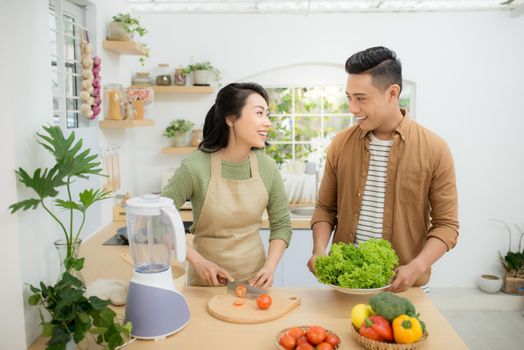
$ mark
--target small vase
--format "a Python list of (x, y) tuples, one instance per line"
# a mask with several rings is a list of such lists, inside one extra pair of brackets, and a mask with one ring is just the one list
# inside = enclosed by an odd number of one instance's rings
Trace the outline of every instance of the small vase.
[[(54, 242), (55, 247), (57, 251), (60, 261), (60, 270), (58, 279), (60, 279), (63, 274), (66, 270), (64, 262), (68, 255), (68, 248), (70, 251), (71, 256), (77, 259), (79, 255), (80, 246), (82, 241), (78, 240), (73, 243), (68, 247), (67, 241), (63, 239), (59, 239)], [(68, 272), (72, 275), (77, 278), (85, 285), (85, 281), (81, 272), (73, 268), (71, 268)]]
[(77, 345), (73, 339), (71, 339), (66, 345), (66, 350), (75, 350), (77, 349)]

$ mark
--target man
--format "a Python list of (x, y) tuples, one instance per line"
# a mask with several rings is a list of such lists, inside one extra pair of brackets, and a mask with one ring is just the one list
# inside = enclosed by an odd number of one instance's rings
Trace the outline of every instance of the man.
[(354, 54), (348, 59), (345, 66), (348, 76), (346, 90), (350, 108), (358, 124), (337, 134), (329, 148), (316, 208), (311, 221), (314, 242), (312, 256), (308, 262), (308, 268), (314, 273), (314, 261), (319, 256), (326, 255), (326, 248), (334, 228), (333, 242), (359, 243), (371, 238), (383, 238), (391, 242), (401, 261), (389, 290), (395, 292), (405, 291), (412, 286), (425, 286), (429, 282), (431, 266), (435, 262), (456, 244), (458, 233), (457, 193), (453, 160), (445, 141), (410, 119), (407, 111), (399, 107), (399, 97), (402, 87), (401, 65), (394, 51), (384, 47), (374, 47)]

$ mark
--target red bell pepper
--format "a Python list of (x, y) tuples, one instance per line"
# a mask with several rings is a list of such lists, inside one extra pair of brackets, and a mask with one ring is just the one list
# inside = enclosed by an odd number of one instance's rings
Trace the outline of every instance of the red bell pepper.
[(375, 340), (385, 342), (393, 342), (394, 338), (393, 335), (393, 331), (391, 325), (388, 320), (387, 320), (381, 316), (376, 315), (368, 318), (363, 322), (359, 330), (359, 334), (365, 337)]

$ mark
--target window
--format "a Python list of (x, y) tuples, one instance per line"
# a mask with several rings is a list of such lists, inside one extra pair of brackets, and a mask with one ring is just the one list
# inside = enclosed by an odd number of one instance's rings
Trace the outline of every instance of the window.
[[(353, 116), (350, 112), (344, 86), (324, 86), (322, 87), (267, 87), (270, 101), (270, 119), (273, 124), (268, 136), (270, 146), (266, 148), (266, 152), (276, 161), (279, 166), (288, 161), (306, 161), (320, 164), (324, 162), (329, 143), (338, 132), (354, 124)], [(415, 84), (410, 81), (403, 81), (403, 89), (399, 101), (400, 106), (408, 110), (414, 119)]]
[(53, 100), (53, 123), (64, 128), (78, 128), (82, 122), (79, 116), (80, 99), (79, 98), (81, 79), (80, 50), (80, 37), (85, 29), (85, 8), (64, 0), (55, 0), (49, 2), (49, 19), (51, 54), (52, 90)]
[(269, 134), (270, 145), (267, 149), (268, 154), (280, 165), (287, 161), (304, 161), (322, 163), (325, 158), (325, 152), (331, 140), (337, 132), (353, 124), (353, 116), (349, 113), (348, 102), (342, 86), (325, 86), (323, 87), (273, 87), (267, 89), (270, 100), (270, 119), (273, 124)]

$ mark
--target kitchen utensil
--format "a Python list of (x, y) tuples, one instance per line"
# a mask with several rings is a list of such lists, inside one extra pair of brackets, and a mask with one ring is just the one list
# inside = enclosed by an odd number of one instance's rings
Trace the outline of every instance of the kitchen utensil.
[(185, 260), (186, 251), (185, 232), (182, 220), (171, 199), (151, 194), (129, 199), (126, 203), (127, 231), (134, 268), (133, 276), (129, 284), (125, 317), (125, 322), (130, 321), (133, 326), (131, 335), (137, 338), (146, 339), (162, 339), (181, 330), (189, 321), (190, 317), (188, 304), (181, 293), (177, 291), (173, 282), (171, 264), (171, 249), (174, 245), (175, 256), (177, 260), (181, 262)]
[(236, 290), (237, 286), (242, 285), (246, 287), (247, 293), (246, 297), (249, 298), (253, 299), (257, 297), (261, 294), (267, 294), (267, 291), (263, 289), (250, 286), (249, 282), (247, 281), (228, 281), (227, 284), (227, 292), (236, 296)]
[(390, 287), (390, 284), (387, 285), (379, 288), (361, 289), (345, 288), (333, 285), (329, 285), (329, 286), (339, 292), (347, 294), (358, 295), (364, 295), (375, 294), (381, 291), (385, 290)]
[[(296, 327), (292, 327), (284, 329), (278, 333), (274, 340), (274, 344), (278, 350), (285, 350), (285, 348), (280, 345), (279, 342), (282, 337), (289, 333), (289, 331)], [(312, 326), (299, 326), (295, 328), (298, 328), (304, 332), (305, 332)], [(340, 337), (335, 333), (327, 329), (325, 329), (327, 334), (333, 335), (339, 338), (340, 340)], [(341, 342), (333, 349), (337, 349), (340, 348), (342, 343)]]
[(208, 303), (208, 312), (214, 317), (221, 320), (232, 323), (249, 324), (259, 323), (271, 321), (280, 318), (292, 310), (300, 305), (300, 299), (298, 296), (284, 293), (268, 293), (272, 299), (272, 304), (270, 308), (263, 310), (257, 307), (256, 300), (250, 299), (242, 299), (246, 302), (239, 307), (232, 304), (240, 299), (230, 294), (223, 294), (217, 295), (210, 299)]

